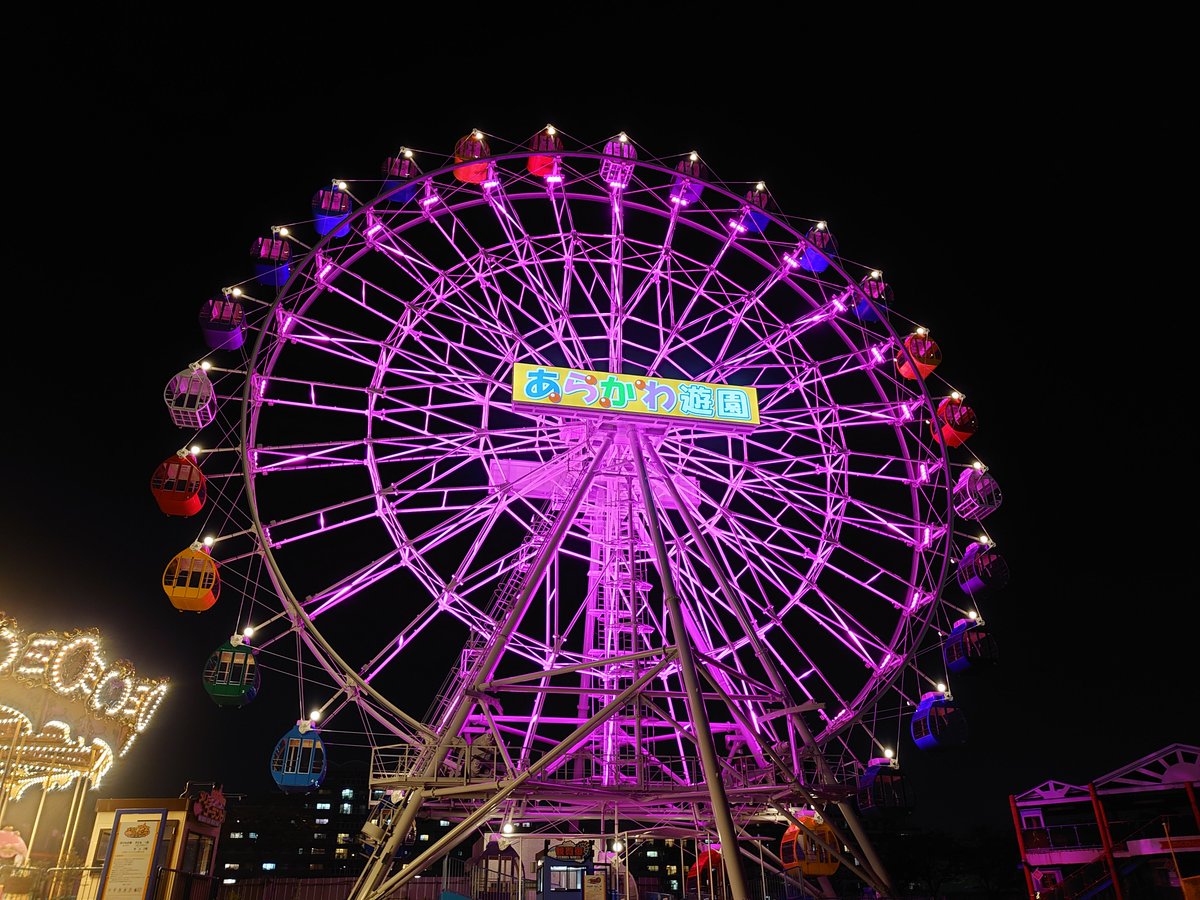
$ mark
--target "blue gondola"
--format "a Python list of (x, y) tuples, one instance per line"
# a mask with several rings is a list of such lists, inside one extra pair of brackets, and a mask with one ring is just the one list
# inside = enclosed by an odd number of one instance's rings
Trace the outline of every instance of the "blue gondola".
[(1008, 583), (1009, 571), (1006, 561), (989, 543), (973, 542), (967, 549), (959, 563), (956, 578), (961, 589), (970, 596), (975, 597), (1000, 589)]
[(943, 656), (948, 672), (956, 673), (985, 666), (996, 662), (998, 658), (998, 648), (994, 638), (978, 621), (967, 618), (957, 621), (943, 644)]
[(385, 196), (388, 204), (398, 206), (408, 203), (416, 195), (417, 185), (413, 179), (420, 173), (411, 150), (402, 147), (399, 155), (387, 158), (383, 165), (384, 180), (380, 192), (381, 196)]
[[(856, 295), (854, 310), (860, 320), (868, 322), (876, 322), (881, 321), (881, 314), (887, 316), (892, 300), (892, 289), (883, 279), (881, 271), (872, 271), (860, 281), (860, 287), (865, 297)], [(865, 298), (870, 298), (870, 302)]]
[(955, 703), (948, 693), (933, 691), (923, 695), (911, 721), (911, 734), (917, 746), (925, 750), (945, 749), (961, 746), (967, 742), (967, 725), (964, 713)]
[(199, 312), (199, 323), (204, 341), (212, 350), (239, 349), (244, 344), (245, 334), (245, 314), (242, 302), (230, 292), (204, 301)]
[(804, 240), (804, 249), (796, 259), (796, 263), (801, 268), (814, 273), (820, 273), (826, 270), (829, 264), (828, 256), (835, 256), (837, 252), (837, 242), (825, 222), (818, 222), (807, 230)]
[(882, 757), (871, 759), (862, 775), (858, 779), (857, 807), (861, 815), (875, 819), (899, 817), (911, 812), (913, 808), (912, 798), (906, 779), (893, 759)]
[(678, 162), (670, 193), (670, 198), (673, 203), (685, 206), (698, 200), (703, 191), (703, 185), (700, 180), (704, 174), (704, 167), (697, 154), (693, 153)]
[(272, 777), (281, 790), (287, 793), (307, 793), (321, 786), (326, 773), (326, 760), (324, 744), (310, 720), (301, 720), (280, 739), (273, 752), (270, 765)]
[(318, 190), (312, 197), (312, 210), (315, 220), (315, 228), (322, 236), (332, 232), (334, 237), (342, 237), (348, 234), (350, 229), (348, 218), (353, 209), (351, 197), (337, 185)]
[(270, 237), (260, 237), (255, 240), (251, 248), (251, 255), (254, 262), (255, 277), (259, 284), (271, 287), (281, 287), (286, 283), (291, 273), (290, 266), (291, 246), (283, 237), (274, 234)]
[(204, 689), (219, 707), (241, 707), (252, 701), (258, 693), (261, 683), (260, 671), (255, 659), (256, 651), (242, 640), (241, 636), (235, 636), (215, 650), (207, 660), (203, 674)]
[(745, 197), (747, 205), (746, 214), (741, 223), (745, 230), (752, 233), (762, 233), (769, 222), (769, 217), (766, 211), (769, 203), (769, 196), (763, 182), (759, 182), (754, 189), (748, 191)]

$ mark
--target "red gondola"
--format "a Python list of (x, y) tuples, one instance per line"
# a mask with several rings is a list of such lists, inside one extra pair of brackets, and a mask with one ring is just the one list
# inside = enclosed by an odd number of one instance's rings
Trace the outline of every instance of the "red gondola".
[(928, 330), (919, 327), (915, 332), (907, 336), (903, 342), (907, 354), (903, 351), (898, 351), (895, 361), (898, 372), (906, 379), (914, 380), (918, 377), (925, 378), (935, 370), (942, 360), (940, 348), (928, 335)]
[(151, 478), (151, 491), (159, 507), (164, 514), (172, 516), (192, 516), (203, 508), (206, 498), (206, 480), (194, 456), (182, 450), (159, 464)]
[(950, 447), (960, 446), (976, 432), (978, 426), (975, 411), (965, 404), (961, 395), (955, 393), (940, 402), (937, 409), (937, 418), (930, 424), (934, 439), (944, 443)]
[(553, 126), (547, 125), (545, 129), (534, 136), (529, 145), (530, 150), (535, 151), (538, 155), (530, 156), (527, 161), (527, 170), (534, 175), (544, 177), (555, 174), (555, 167), (556, 157), (549, 154), (560, 153), (563, 148), (563, 143), (556, 130)]
[(472, 162), (490, 157), (490, 148), (482, 132), (475, 130), (458, 140), (454, 150), (454, 161), (461, 164), (454, 171), (454, 176), (461, 182), (479, 184), (485, 180), (489, 164), (485, 162)]

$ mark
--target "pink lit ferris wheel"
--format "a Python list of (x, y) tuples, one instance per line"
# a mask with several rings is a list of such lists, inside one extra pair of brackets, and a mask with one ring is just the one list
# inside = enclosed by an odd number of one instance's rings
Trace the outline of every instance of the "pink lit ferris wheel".
[(548, 127), (516, 143), (471, 131), (448, 154), (400, 149), (375, 176), (312, 186), (311, 209), (254, 242), (247, 280), (204, 303), (200, 323), (213, 353), (172, 377), (164, 398), (188, 445), (161, 465), (152, 485), (166, 512), (202, 521), (194, 541), (166, 567), (163, 588), (180, 609), (229, 616), (231, 638), (204, 670), (216, 702), (243, 705), (262, 689), (300, 695), (291, 752), (282, 740), (271, 765), (282, 789), (306, 790), (320, 782), (326, 756), (369, 752), (373, 785), (396, 803), (355, 896), (373, 896), (403, 881), (390, 856), (419, 815), (458, 823), (430, 860), (479, 827), (515, 821), (545, 825), (618, 817), (639, 827), (713, 834), (730, 847), (754, 820), (793, 821), (802, 806), (841, 824), (836, 850), (860, 860), (867, 880), (885, 884), (859, 822), (875, 808), (905, 802), (871, 789), (881, 769), (896, 785), (902, 753), (954, 746), (967, 738), (951, 679), (995, 657), (979, 602), (1007, 579), (1006, 566), (979, 523), (1001, 504), (996, 481), (965, 445), (977, 425), (966, 400), (942, 380), (940, 349), (926, 330), (897, 312), (884, 274), (848, 259), (826, 223), (783, 214), (763, 183), (721, 181), (695, 152), (657, 159), (623, 134), (588, 145)]

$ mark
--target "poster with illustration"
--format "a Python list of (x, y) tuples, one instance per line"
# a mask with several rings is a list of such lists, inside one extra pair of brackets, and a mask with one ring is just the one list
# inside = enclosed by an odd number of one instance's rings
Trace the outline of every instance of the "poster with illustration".
[(155, 865), (167, 818), (167, 809), (128, 809), (116, 811), (108, 849), (101, 877), (98, 900), (145, 900), (153, 895)]

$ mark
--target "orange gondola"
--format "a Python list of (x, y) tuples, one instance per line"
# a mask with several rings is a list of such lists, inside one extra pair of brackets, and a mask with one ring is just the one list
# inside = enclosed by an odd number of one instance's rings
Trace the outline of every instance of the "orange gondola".
[(202, 612), (212, 607), (219, 597), (220, 583), (216, 561), (212, 559), (202, 544), (196, 543), (173, 558), (164, 571), (162, 582), (164, 590), (173, 605), (181, 611)]
[(804, 830), (795, 824), (788, 825), (781, 842), (779, 855), (786, 871), (798, 870), (805, 876), (828, 876), (834, 874), (840, 866), (840, 861), (827, 847), (837, 847), (837, 840), (832, 826), (813, 810), (801, 810), (795, 815), (804, 826)]

